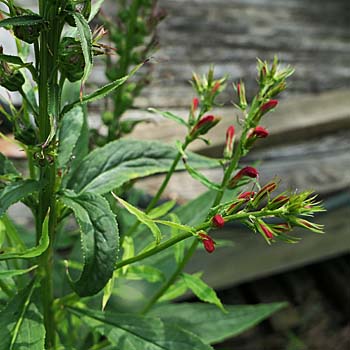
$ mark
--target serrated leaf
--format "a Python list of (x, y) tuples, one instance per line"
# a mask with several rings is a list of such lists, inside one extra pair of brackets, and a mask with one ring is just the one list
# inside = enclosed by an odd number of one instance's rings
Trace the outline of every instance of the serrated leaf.
[(0, 254), (0, 261), (2, 260), (17, 259), (29, 259), (40, 256), (41, 254), (45, 252), (49, 245), (49, 232), (48, 227), (49, 217), (47, 214), (46, 217), (43, 223), (42, 230), (42, 234), (40, 238), (39, 243), (37, 246), (23, 250), (19, 251), (9, 252), (2, 252), (2, 254)]
[(214, 191), (219, 191), (221, 188), (220, 184), (215, 183), (209, 180), (205, 175), (201, 173), (197, 170), (189, 165), (186, 160), (185, 165), (185, 167), (188, 172), (191, 176), (192, 177), (197, 180), (209, 189), (216, 190)]
[(71, 158), (80, 136), (84, 123), (84, 114), (82, 106), (76, 106), (63, 116), (60, 127), (59, 132), (59, 141), (57, 163), (58, 168), (64, 168)]
[(74, 281), (70, 280), (72, 287), (79, 296), (88, 296), (96, 294), (107, 284), (108, 280), (112, 277), (119, 247), (119, 233), (117, 224), (114, 213), (112, 212), (108, 203), (102, 196), (91, 193), (83, 193), (77, 196), (66, 192), (62, 198), (62, 202), (73, 211), (81, 230), (82, 240), (82, 247), (84, 259), (84, 268), (78, 280)]
[(84, 84), (91, 72), (93, 64), (92, 41), (92, 34), (89, 25), (87, 21), (81, 13), (75, 11), (70, 13), (74, 18), (78, 34), (79, 39), (80, 41), (83, 54), (85, 63), (84, 72), (82, 79), (82, 83)]
[(2, 216), (11, 205), (23, 199), (32, 193), (38, 191), (41, 187), (38, 181), (31, 180), (21, 180), (8, 184), (0, 193), (0, 219)]
[(201, 303), (183, 303), (179, 304), (161, 305), (150, 311), (151, 316), (156, 316), (187, 329), (199, 336), (205, 343), (211, 344), (221, 342), (229, 338), (237, 335), (251, 328), (271, 315), (285, 307), (287, 303), (279, 303), (235, 306), (229, 305), (224, 305), (228, 312), (224, 313), (212, 305)]
[(157, 244), (161, 241), (162, 236), (161, 232), (159, 228), (151, 218), (146, 214), (140, 210), (124, 200), (112, 193), (113, 195), (119, 202), (121, 204), (132, 214), (142, 223), (148, 227), (151, 231), (154, 237)]
[[(174, 147), (155, 141), (143, 141), (127, 139), (119, 139), (93, 151), (82, 160), (80, 164), (70, 176), (67, 187), (75, 191), (76, 193), (86, 191), (102, 194), (109, 192), (121, 186), (131, 180), (144, 177), (151, 175), (168, 171), (172, 164), (177, 152)], [(191, 163), (198, 168), (210, 168), (218, 166), (218, 161), (189, 152), (188, 156)], [(180, 164), (178, 169), (183, 169), (183, 165)]]
[(172, 200), (164, 203), (152, 209), (147, 215), (152, 219), (154, 219), (162, 217), (166, 215), (169, 211), (173, 209), (176, 204), (176, 201)]
[(109, 341), (119, 350), (143, 349), (147, 350), (213, 350), (211, 347), (203, 343), (200, 338), (184, 330), (177, 326), (162, 321), (158, 318), (145, 317), (132, 314), (119, 314), (83, 309), (67, 306), (68, 310), (76, 315), (84, 321), (87, 325), (108, 338)]
[(8, 25), (15, 26), (30, 26), (39, 24), (43, 24), (45, 22), (43, 18), (38, 15), (23, 15), (21, 16), (17, 16), (9, 18), (3, 19), (5, 20), (0, 21), (0, 28), (3, 27), (10, 26)]
[(182, 118), (170, 112), (166, 112), (153, 108), (148, 108), (148, 110), (149, 112), (158, 114), (164, 117), (164, 118), (172, 120), (181, 125), (188, 127), (188, 125), (186, 121)]
[(21, 275), (25, 274), (37, 268), (38, 266), (39, 265), (35, 265), (27, 269), (6, 270), (1, 270), (0, 273), (0, 279), (6, 278), (10, 278)]
[(208, 303), (214, 304), (224, 312), (226, 313), (227, 312), (222, 304), (215, 291), (204, 282), (200, 277), (193, 275), (188, 274), (183, 272), (182, 276), (188, 288), (201, 300)]
[(38, 309), (35, 302), (33, 302), (33, 296), (36, 286), (33, 281), (29, 286), (18, 293), (0, 313), (0, 350), (44, 350), (45, 340), (45, 328), (43, 322), (43, 318)]
[(84, 96), (80, 99), (73, 102), (65, 106), (62, 111), (62, 114), (65, 114), (75, 106), (79, 104), (86, 104), (103, 98), (107, 95), (112, 92), (124, 83), (132, 76), (136, 73), (139, 68), (141, 68), (144, 63), (140, 63), (142, 64), (137, 65), (129, 74), (106, 85), (98, 89), (92, 93), (86, 96)]
[(160, 282), (165, 280), (165, 277), (163, 273), (158, 269), (154, 267), (146, 265), (133, 265), (128, 268), (126, 275), (124, 276), (126, 279), (133, 280), (145, 280), (151, 283)]

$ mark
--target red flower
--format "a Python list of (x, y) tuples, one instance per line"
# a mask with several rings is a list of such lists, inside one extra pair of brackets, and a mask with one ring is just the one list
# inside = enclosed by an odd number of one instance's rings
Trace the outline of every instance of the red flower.
[(190, 133), (190, 135), (202, 135), (206, 133), (220, 121), (220, 118), (216, 117), (212, 115), (208, 115), (208, 116), (203, 117), (195, 124)]
[(261, 126), (258, 126), (251, 130), (251, 132), (249, 134), (248, 138), (254, 137), (259, 138), (264, 138), (268, 136), (269, 134), (269, 133), (265, 128)]
[(247, 177), (254, 178), (258, 177), (259, 174), (257, 170), (254, 168), (250, 166), (249, 166), (242, 168), (230, 181), (227, 188), (233, 188), (238, 182), (241, 178), (245, 176)]
[(193, 98), (192, 103), (192, 111), (198, 110), (197, 109), (199, 105), (199, 99), (197, 98)]
[(224, 219), (220, 214), (216, 214), (212, 219), (212, 224), (217, 227), (220, 228), (222, 228), (223, 227), (225, 223)]
[(229, 126), (226, 132), (226, 144), (224, 152), (224, 156), (227, 158), (231, 158), (232, 156), (234, 143), (235, 133), (235, 129), (233, 125), (232, 125), (230, 126)]
[(260, 107), (260, 111), (263, 113), (265, 113), (274, 108), (277, 106), (278, 102), (277, 100), (271, 100), (265, 103)]
[(254, 191), (248, 191), (241, 193), (238, 197), (238, 199), (244, 199), (248, 201), (249, 200), (254, 197), (255, 193)]
[(202, 241), (203, 244), (205, 249), (208, 253), (212, 253), (215, 249), (215, 243), (213, 239), (208, 235), (204, 233), (199, 233), (199, 236)]

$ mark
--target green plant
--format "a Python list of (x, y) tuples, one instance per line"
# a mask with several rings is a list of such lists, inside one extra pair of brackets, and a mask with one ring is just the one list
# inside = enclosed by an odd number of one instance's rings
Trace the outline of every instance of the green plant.
[[(227, 131), (226, 145), (223, 159), (212, 159), (187, 151), (188, 145), (198, 138), (207, 142), (206, 133), (218, 124), (219, 118), (207, 114), (215, 105), (215, 99), (225, 87), (226, 78), (216, 79), (212, 68), (203, 78), (193, 75), (193, 85), (198, 97), (193, 99), (187, 121), (171, 113), (153, 110), (183, 126), (188, 131), (185, 139), (174, 147), (159, 142), (124, 139), (114, 141), (88, 152), (88, 132), (85, 105), (112, 93), (140, 68), (142, 63), (115, 80), (89, 94), (84, 94), (84, 85), (91, 71), (93, 56), (105, 51), (104, 45), (97, 43), (102, 31), (92, 34), (88, 24), (103, 1), (96, 2), (72, 0), (38, 1), (39, 14), (19, 7), (11, 0), (2, 0), (8, 9), (0, 25), (14, 32), (18, 49), (18, 57), (0, 53), (0, 85), (23, 96), (23, 105), (19, 110), (12, 105), (7, 117), (13, 124), (16, 140), (27, 153), (29, 176), (20, 174), (8, 158), (0, 153), (0, 226), (1, 260), (0, 283), (2, 308), (0, 314), (0, 349), (157, 349), (211, 349), (211, 344), (241, 332), (283, 307), (283, 303), (252, 306), (238, 306), (222, 305), (215, 292), (202, 281), (200, 274), (185, 274), (182, 270), (201, 242), (208, 252), (215, 251), (215, 243), (209, 232), (231, 221), (240, 221), (269, 242), (281, 239), (291, 243), (295, 240), (289, 233), (294, 225), (322, 233), (322, 227), (304, 219), (323, 209), (310, 192), (271, 194), (278, 187), (275, 180), (261, 187), (258, 182), (258, 171), (252, 167), (239, 168), (240, 159), (247, 154), (257, 138), (267, 136), (268, 132), (259, 125), (261, 118), (277, 105), (276, 96), (285, 89), (285, 81), (292, 72), (291, 68), (281, 69), (276, 59), (272, 64), (258, 61), (259, 89), (251, 104), (246, 101), (243, 82), (235, 86), (242, 115), (240, 142), (234, 143), (235, 131), (232, 125)], [(175, 170), (184, 170), (208, 187), (209, 191), (185, 205), (175, 208), (175, 202), (157, 203)], [(151, 284), (156, 282), (153, 294), (141, 308), (124, 313), (108, 304), (117, 290), (119, 280), (144, 279)], [(133, 180), (158, 173), (166, 173), (165, 178), (156, 195), (144, 211), (126, 200)], [(32, 210), (36, 229), (30, 242), (6, 214), (8, 208), (19, 200)], [(189, 289), (200, 299), (213, 305), (201, 303), (175, 305), (168, 302)], [(198, 169), (222, 166), (223, 178), (221, 183), (214, 183), (203, 175)], [(157, 258), (162, 251), (175, 267), (166, 277)], [(27, 62), (28, 45), (34, 45), (35, 63)], [(258, 188), (255, 193), (241, 188), (248, 185)], [(65, 23), (73, 27), (67, 35), (64, 29)], [(278, 218), (280, 222), (270, 223), (269, 218)], [(80, 82), (78, 89), (72, 83)]]

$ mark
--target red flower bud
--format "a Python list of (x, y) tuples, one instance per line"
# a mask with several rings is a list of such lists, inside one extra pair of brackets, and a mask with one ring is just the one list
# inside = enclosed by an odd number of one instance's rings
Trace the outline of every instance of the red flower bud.
[(248, 166), (243, 168), (229, 181), (228, 188), (233, 188), (238, 182), (241, 178), (245, 176), (247, 177), (254, 178), (258, 177), (259, 174), (257, 170), (254, 168), (250, 166)]
[(199, 105), (199, 99), (197, 98), (193, 98), (192, 103), (192, 110), (194, 113), (195, 109), (196, 111)]
[(212, 93), (215, 94), (219, 89), (221, 85), (221, 84), (218, 80), (214, 85), (212, 89)]
[(251, 130), (248, 137), (250, 138), (253, 137), (260, 138), (264, 138), (268, 136), (269, 134), (269, 133), (265, 128), (261, 126), (258, 126)]
[(258, 231), (264, 235), (267, 239), (273, 239), (274, 235), (273, 236), (273, 231), (261, 220), (259, 220), (257, 224)]
[(273, 191), (277, 188), (277, 183), (273, 181), (271, 181), (261, 188), (256, 195), (254, 199), (253, 204), (255, 206), (257, 206), (265, 196)]
[(292, 228), (290, 224), (288, 223), (282, 223), (278, 224), (272, 225), (272, 229), (277, 233), (283, 233), (291, 231)]
[(289, 200), (289, 197), (285, 195), (279, 195), (271, 200), (268, 204), (268, 208), (274, 210), (272, 209), (277, 209), (281, 207), (286, 204)]
[(248, 201), (249, 200), (254, 197), (255, 193), (254, 191), (248, 191), (241, 193), (238, 197), (238, 199), (244, 199)]
[(232, 157), (233, 151), (234, 142), (235, 134), (235, 129), (233, 125), (229, 126), (226, 132), (226, 144), (224, 152), (224, 157), (229, 159), (230, 158)]
[(260, 108), (260, 112), (263, 114), (269, 111), (277, 106), (278, 102), (277, 100), (271, 100), (263, 104)]
[(222, 228), (223, 227), (225, 223), (224, 219), (220, 214), (216, 214), (212, 219), (212, 223), (214, 227), (215, 226), (219, 228)]
[(199, 236), (202, 241), (203, 244), (205, 249), (208, 253), (212, 253), (215, 249), (215, 243), (213, 239), (208, 235), (204, 233), (199, 233)]
[(195, 124), (190, 133), (191, 137), (192, 136), (202, 135), (206, 133), (220, 121), (220, 118), (216, 117), (212, 115), (208, 115), (208, 116), (203, 117)]

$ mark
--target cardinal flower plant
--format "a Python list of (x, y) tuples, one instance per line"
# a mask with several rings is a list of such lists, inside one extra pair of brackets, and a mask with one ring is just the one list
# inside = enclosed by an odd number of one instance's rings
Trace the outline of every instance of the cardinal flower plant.
[[(129, 349), (205, 350), (212, 349), (211, 345), (243, 331), (283, 307), (283, 303), (249, 306), (223, 305), (214, 291), (201, 278), (201, 273), (188, 274), (183, 271), (188, 261), (198, 248), (217, 255), (215, 231), (233, 222), (240, 222), (269, 245), (277, 241), (296, 242), (290, 233), (296, 225), (320, 234), (323, 227), (309, 220), (315, 213), (323, 210), (311, 192), (285, 192), (274, 195), (279, 183), (274, 179), (260, 186), (258, 169), (252, 166), (241, 166), (241, 160), (261, 138), (269, 137), (263, 121), (278, 104), (279, 94), (286, 88), (286, 81), (293, 69), (280, 67), (276, 58), (271, 64), (258, 60), (258, 86), (256, 96), (247, 102), (243, 81), (235, 84), (233, 91), (240, 115), (239, 127), (230, 126), (227, 130), (222, 159), (209, 158), (188, 151), (188, 146), (198, 139), (208, 143), (207, 132), (213, 128), (220, 128), (220, 119), (213, 111), (216, 99), (227, 86), (226, 77), (217, 79), (212, 68), (203, 77), (193, 74), (192, 81), (195, 97), (189, 102), (188, 119), (164, 111), (150, 110), (179, 124), (186, 132), (186, 136), (173, 145), (120, 137), (125, 132), (119, 116), (131, 105), (125, 102), (125, 94), (136, 94), (144, 82), (132, 83), (132, 77), (145, 63), (146, 57), (133, 51), (142, 36), (152, 32), (160, 17), (153, 0), (123, 1), (119, 32), (108, 21), (107, 25), (121, 46), (115, 70), (109, 57), (111, 48), (100, 41), (106, 31), (101, 27), (91, 32), (89, 23), (99, 11), (102, 1), (65, 0), (39, 1), (37, 13), (21, 7), (12, 0), (0, 0), (3, 5), (1, 27), (11, 31), (16, 42), (18, 55), (10, 55), (5, 46), (0, 53), (0, 85), (9, 91), (18, 93), (24, 98), (21, 106), (2, 111), (12, 124), (15, 141), (27, 155), (28, 171), (21, 174), (10, 160), (0, 153), (0, 303), (0, 350), (85, 349)], [(207, 187), (208, 191), (184, 205), (176, 205), (175, 201), (159, 202), (173, 172), (183, 170)], [(90, 150), (87, 105), (109, 95), (113, 97), (115, 109), (109, 119), (104, 115), (104, 121), (108, 127), (108, 135)], [(161, 173), (165, 176), (157, 193), (142, 209), (135, 200), (133, 184), (137, 179)], [(93, 68), (93, 58), (97, 55), (107, 55), (110, 83), (87, 94), (85, 85)], [(131, 280), (142, 280), (147, 286), (146, 298), (136, 307), (120, 306), (114, 299)], [(35, 223), (33, 232), (28, 233), (8, 216), (7, 209), (17, 202), (21, 202), (30, 209)], [(217, 167), (223, 171), (221, 183), (212, 182), (200, 169)], [(192, 291), (202, 302), (175, 304), (170, 302), (188, 291)], [(142, 13), (150, 17), (148, 28), (142, 20)], [(151, 11), (137, 11), (142, 7)]]

